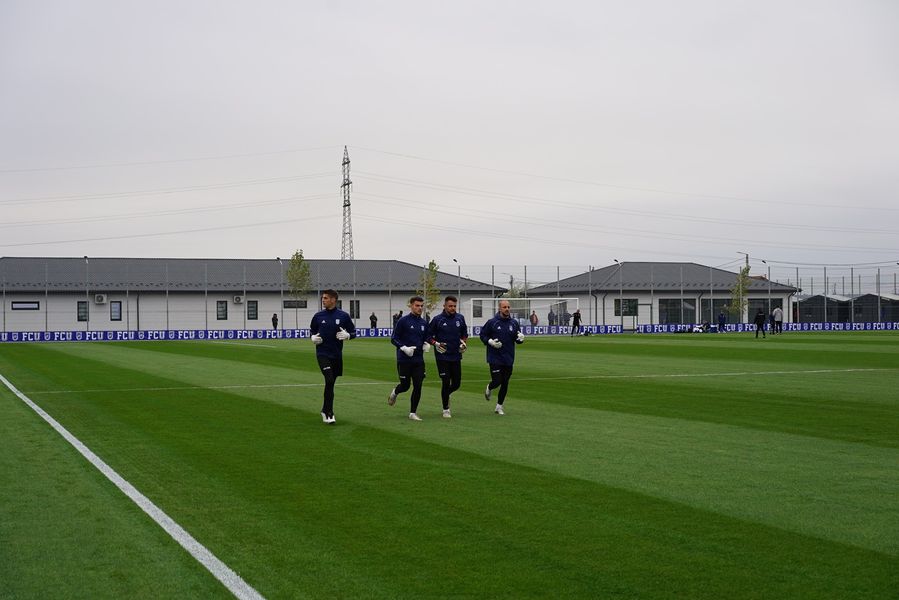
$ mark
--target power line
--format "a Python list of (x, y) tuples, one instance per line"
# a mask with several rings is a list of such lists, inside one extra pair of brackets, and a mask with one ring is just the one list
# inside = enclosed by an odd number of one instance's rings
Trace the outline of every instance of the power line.
[(39, 172), (107, 168), (116, 168), (134, 166), (181, 163), (187, 162), (206, 161), (267, 156), (304, 152), (308, 152), (324, 150), (334, 150), (335, 146), (317, 147), (264, 152), (198, 157), (193, 157), (147, 161), (137, 161), (60, 166), (27, 168), (16, 168), (0, 169), (0, 174), (9, 173)]
[(335, 218), (333, 214), (313, 217), (304, 217), (292, 219), (280, 219), (275, 221), (248, 223), (238, 225), (213, 227), (149, 233), (74, 239), (4, 244), (0, 244), (0, 247), (13, 247), (36, 246), (54, 245), (74, 243), (154, 237), (185, 234), (238, 229), (254, 227), (277, 225), (288, 223), (303, 222)]
[(551, 200), (530, 196), (515, 195), (470, 188), (383, 176), (363, 171), (357, 171), (363, 178), (383, 183), (389, 183), (468, 195), (498, 199), (511, 199), (521, 202), (543, 205), (555, 208), (562, 207), (594, 212), (602, 212), (652, 218), (719, 225), (726, 224), (744, 227), (750, 225), (769, 229), (773, 228), (791, 230), (820, 231), (842, 233), (860, 233), (886, 235), (895, 235), (895, 230), (874, 230), (870, 229), (825, 227), (793, 224), (774, 224), (741, 220), (717, 219), (703, 217), (627, 209), (582, 204), (571, 202)]
[(685, 196), (696, 198), (714, 199), (745, 202), (779, 206), (787, 205), (819, 209), (824, 208), (882, 211), (897, 212), (899, 208), (887, 207), (875, 207), (836, 205), (817, 203), (808, 203), (780, 200), (763, 200), (747, 197), (668, 190), (635, 186), (627, 186), (602, 182), (561, 177), (488, 167), (425, 157), (364, 147), (355, 147), (355, 149), (391, 156), (477, 170), (537, 179), (631, 191), (637, 191), (661, 194)]
[[(632, 234), (642, 237), (653, 239), (662, 239), (682, 242), (687, 241), (702, 241), (730, 246), (735, 243), (768, 246), (775, 245), (762, 242), (756, 239), (746, 240), (734, 238), (719, 238), (704, 236), (698, 236), (694, 234), (682, 235), (671, 232), (657, 233), (647, 230), (616, 226), (611, 230), (585, 224), (581, 222), (574, 224), (568, 221), (548, 218), (530, 219), (519, 217), (511, 217), (506, 213), (486, 210), (481, 207), (478, 214), (485, 215), (493, 215), (502, 217), (503, 222), (517, 223), (530, 226), (550, 227), (570, 231), (582, 231), (590, 233), (602, 233), (608, 235)], [(801, 249), (839, 249), (868, 251), (870, 249), (848, 246), (835, 246), (831, 244), (813, 244), (789, 243), (785, 244), (778, 242), (777, 247)], [(399, 202), (386, 202), (381, 199), (380, 204), (390, 204), (407, 208), (417, 208), (416, 204), (411, 201)], [(393, 200), (406, 200), (377, 194), (365, 193), (363, 197), (387, 198)], [(887, 251), (889, 249), (871, 249)]]
[(293, 176), (287, 176), (275, 178), (237, 181), (168, 188), (159, 188), (144, 190), (75, 195), (37, 197), (7, 200), (0, 201), (4, 205), (67, 202), (82, 200), (103, 199), (109, 199), (199, 191), (231, 188), (279, 183), (333, 176), (333, 172), (324, 172)]
[(203, 206), (191, 208), (127, 213), (97, 217), (80, 217), (68, 219), (56, 219), (0, 223), (0, 228), (53, 225), (79, 223), (92, 223), (140, 218), (198, 213), (220, 212), (242, 208), (256, 208), (264, 206), (270, 206), (292, 202), (312, 200), (320, 200), (332, 197), (331, 193), (307, 196), (297, 196), (270, 200), (247, 202), (236, 204)]

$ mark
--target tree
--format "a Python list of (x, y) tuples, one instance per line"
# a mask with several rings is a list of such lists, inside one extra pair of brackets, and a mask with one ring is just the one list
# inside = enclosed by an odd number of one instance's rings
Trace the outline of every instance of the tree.
[[(298, 301), (307, 297), (308, 291), (311, 286), (311, 277), (309, 264), (305, 261), (302, 248), (295, 252), (291, 258), (287, 272), (287, 280), (289, 288), (289, 295), (293, 298)], [(298, 312), (299, 302), (294, 302), (295, 314), (298, 328)]]
[(738, 319), (738, 322), (742, 322), (743, 317), (748, 302), (747, 297), (747, 292), (750, 282), (749, 274), (750, 266), (746, 265), (740, 271), (731, 290), (731, 300), (729, 310), (730, 314)]
[(422, 271), (419, 283), (419, 287), (415, 292), (424, 299), (424, 307), (426, 314), (430, 314), (439, 303), (441, 291), (437, 286), (437, 280), (439, 265), (432, 259), (429, 263), (426, 269)]

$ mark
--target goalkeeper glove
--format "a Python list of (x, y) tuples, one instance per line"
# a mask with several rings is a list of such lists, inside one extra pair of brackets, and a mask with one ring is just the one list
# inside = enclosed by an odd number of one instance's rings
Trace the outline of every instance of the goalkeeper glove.
[(336, 335), (336, 338), (341, 341), (344, 341), (350, 339), (351, 335), (342, 328), (340, 328)]
[(460, 343), (460, 347), (459, 349), (460, 353), (464, 353), (465, 352), (467, 348), (467, 344), (465, 340), (461, 340)]
[(401, 346), (400, 349), (403, 353), (405, 353), (408, 357), (412, 357), (415, 351), (414, 347), (405, 346)]
[(431, 346), (428, 342), (424, 342), (422, 346), (422, 349), (424, 353), (430, 352)]
[(434, 344), (434, 346), (437, 352), (442, 354), (447, 352), (447, 345), (444, 343), (439, 343), (439, 342)]
[(313, 335), (310, 338), (313, 343), (313, 344), (317, 345), (321, 344), (323, 340), (321, 336), (317, 333)]
[(517, 335), (517, 339), (516, 337), (517, 342), (521, 343), (524, 341), (525, 337), (523, 333), (519, 332)]
[(502, 342), (495, 338), (493, 339), (488, 340), (488, 344), (492, 347), (496, 349), (500, 349), (503, 345)]

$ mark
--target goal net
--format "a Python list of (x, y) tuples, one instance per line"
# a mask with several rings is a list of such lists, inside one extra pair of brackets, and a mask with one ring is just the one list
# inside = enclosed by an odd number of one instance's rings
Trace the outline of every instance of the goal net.
[(579, 298), (490, 298), (470, 298), (467, 319), (470, 323), (479, 324), (493, 317), (498, 311), (498, 305), (501, 300), (509, 300), (511, 317), (517, 319), (522, 326), (531, 325), (531, 315), (536, 314), (538, 326), (559, 325), (569, 325), (574, 312), (579, 309)]

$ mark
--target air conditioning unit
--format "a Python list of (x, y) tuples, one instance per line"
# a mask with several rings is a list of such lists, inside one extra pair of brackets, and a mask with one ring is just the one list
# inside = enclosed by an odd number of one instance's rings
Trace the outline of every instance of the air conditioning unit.
[(235, 295), (233, 298), (233, 302), (236, 304), (242, 304), (244, 301), (244, 296), (242, 295)]
[(107, 295), (105, 294), (95, 294), (95, 295), (94, 299), (96, 304), (103, 304), (107, 303)]

